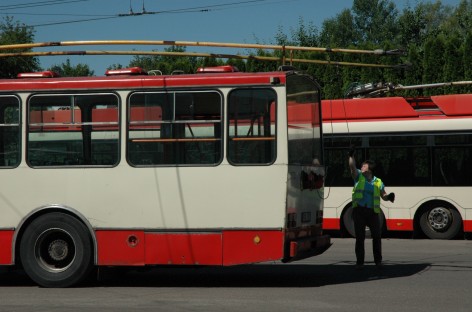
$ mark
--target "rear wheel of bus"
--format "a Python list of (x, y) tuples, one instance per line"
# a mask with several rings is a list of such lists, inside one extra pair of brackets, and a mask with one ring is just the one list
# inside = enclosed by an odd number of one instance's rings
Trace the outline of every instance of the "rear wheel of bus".
[(459, 212), (455, 209), (444, 203), (435, 203), (426, 208), (420, 215), (420, 225), (421, 229), (426, 236), (431, 239), (454, 239), (459, 233), (462, 226), (462, 219)]
[(55, 212), (40, 216), (28, 225), (21, 240), (20, 247), (20, 254), (21, 262), (25, 271), (32, 280), (41, 286), (46, 287), (69, 287), (75, 285), (83, 280), (90, 272), (93, 266), (93, 252), (92, 241), (87, 227), (77, 219), (69, 215)]
[[(348, 205), (350, 206), (346, 207), (342, 215), (342, 230), (344, 234), (349, 236), (352, 237), (356, 237), (355, 232), (353, 217), (352, 212), (353, 214), (353, 209), (352, 205)], [(381, 210), (379, 218), (380, 218), (380, 227), (383, 235), (386, 231), (385, 226), (385, 216), (382, 210)], [(366, 226), (366, 230), (370, 235), (370, 230)]]

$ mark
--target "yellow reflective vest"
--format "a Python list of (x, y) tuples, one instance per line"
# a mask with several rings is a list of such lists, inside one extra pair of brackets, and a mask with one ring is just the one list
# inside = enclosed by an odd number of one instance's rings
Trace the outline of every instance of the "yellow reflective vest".
[[(360, 173), (359, 172), (358, 181), (354, 186), (352, 193), (352, 200), (353, 206), (354, 208), (358, 206), (358, 203), (362, 200), (364, 192), (366, 181), (365, 177)], [(381, 179), (377, 178), (376, 178), (374, 182), (373, 205), (373, 209), (375, 213), (380, 213), (381, 209), (380, 208), (380, 190), (382, 183)]]

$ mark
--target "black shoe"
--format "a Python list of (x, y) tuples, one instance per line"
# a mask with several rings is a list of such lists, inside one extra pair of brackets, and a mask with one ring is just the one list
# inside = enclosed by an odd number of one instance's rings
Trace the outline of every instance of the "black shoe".
[(380, 263), (376, 263), (376, 268), (380, 270), (384, 268), (383, 267), (382, 263), (378, 262)]
[(363, 270), (363, 265), (361, 264), (356, 264), (355, 267), (355, 269), (359, 271), (362, 270)]

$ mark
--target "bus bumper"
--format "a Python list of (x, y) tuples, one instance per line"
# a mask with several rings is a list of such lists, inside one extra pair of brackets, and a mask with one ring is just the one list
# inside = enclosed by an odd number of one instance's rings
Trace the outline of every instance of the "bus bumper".
[(290, 241), (287, 245), (284, 259), (282, 259), (282, 262), (290, 262), (303, 259), (321, 254), (331, 247), (331, 238), (328, 234), (315, 237), (310, 237), (302, 238)]

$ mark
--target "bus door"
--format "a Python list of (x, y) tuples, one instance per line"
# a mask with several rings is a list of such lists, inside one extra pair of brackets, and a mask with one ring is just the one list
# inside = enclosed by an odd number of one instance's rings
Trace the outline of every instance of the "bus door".
[(295, 74), (287, 76), (288, 159), (288, 167), (286, 233), (285, 260), (289, 261), (318, 254), (324, 252), (330, 245), (328, 236), (322, 236), (322, 217), (325, 168), (323, 164), (321, 117), (319, 87), (313, 80), (306, 76)]

